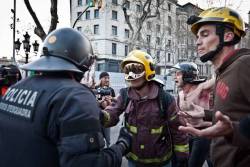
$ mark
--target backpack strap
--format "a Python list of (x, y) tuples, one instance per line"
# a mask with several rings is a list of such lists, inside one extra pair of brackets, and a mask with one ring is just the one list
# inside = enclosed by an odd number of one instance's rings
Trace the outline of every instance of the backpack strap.
[[(174, 99), (174, 98), (170, 93), (163, 89), (163, 86), (161, 85), (159, 90), (158, 97), (158, 102), (160, 110), (160, 115), (163, 117), (167, 117), (168, 121), (169, 120), (169, 116), (167, 111), (169, 106), (170, 106)], [(169, 127), (169, 122), (167, 121), (165, 126), (163, 128), (163, 133), (164, 131), (163, 135), (170, 134), (171, 151), (172, 153), (173, 151), (173, 146), (174, 146), (172, 134)]]
[(158, 95), (158, 102), (160, 110), (160, 114), (162, 117), (167, 116), (165, 115), (169, 113), (166, 113), (168, 108), (172, 102), (173, 98), (167, 91), (163, 89), (163, 86), (160, 86), (160, 87)]
[[(128, 87), (120, 89), (119, 95), (120, 94), (121, 96), (123, 101), (121, 109), (123, 111), (125, 111), (127, 107), (130, 100), (130, 98), (128, 96)], [(123, 123), (122, 123), (125, 128), (126, 124), (128, 117), (128, 113), (124, 113), (124, 116)]]
[(123, 102), (123, 104), (121, 110), (123, 110), (123, 112), (126, 108), (130, 100), (128, 96), (128, 87), (120, 89), (119, 95), (120, 94), (121, 95)]

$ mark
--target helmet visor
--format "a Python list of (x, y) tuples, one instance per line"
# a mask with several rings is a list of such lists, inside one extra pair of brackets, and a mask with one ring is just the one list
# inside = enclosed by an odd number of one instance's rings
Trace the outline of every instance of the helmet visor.
[(143, 65), (139, 63), (128, 63), (130, 64), (126, 64), (123, 70), (123, 71), (125, 74), (125, 79), (128, 80), (134, 80), (139, 78), (145, 75), (145, 70)]
[(125, 74), (125, 80), (130, 81), (135, 80), (144, 76), (145, 75), (145, 71), (141, 72), (143, 73), (138, 74), (132, 73), (134, 72), (130, 72), (127, 74)]

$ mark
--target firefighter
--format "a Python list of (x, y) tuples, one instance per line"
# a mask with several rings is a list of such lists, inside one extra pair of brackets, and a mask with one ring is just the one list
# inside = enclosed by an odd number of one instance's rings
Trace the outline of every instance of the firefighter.
[(119, 120), (119, 116), (124, 112), (125, 125), (133, 135), (132, 144), (132, 148), (127, 157), (129, 161), (129, 167), (133, 167), (138, 166), (142, 167), (146, 166), (155, 167), (170, 167), (172, 158), (175, 154), (177, 162), (173, 164), (179, 167), (187, 167), (188, 151), (188, 146), (187, 135), (178, 131), (178, 127), (181, 123), (177, 114), (178, 110), (175, 100), (170, 94), (163, 90), (163, 83), (155, 78), (155, 65), (152, 57), (148, 54), (140, 50), (132, 50), (129, 54), (121, 63), (121, 68), (125, 75), (125, 79), (128, 84), (127, 88), (121, 90), (116, 100), (111, 105), (107, 106), (103, 112), (106, 118), (104, 122), (105, 126), (113, 126), (117, 124)]
[(214, 167), (242, 167), (249, 166), (250, 162), (250, 143), (248, 139), (239, 133), (239, 123), (240, 119), (248, 116), (250, 112), (250, 91), (249, 87), (250, 81), (248, 74), (250, 70), (250, 50), (245, 48), (236, 49), (236, 46), (245, 34), (245, 24), (239, 14), (235, 11), (227, 7), (218, 7), (216, 8), (210, 8), (204, 11), (198, 16), (192, 16), (187, 23), (191, 24), (191, 30), (196, 36), (197, 54), (202, 62), (211, 61), (215, 68), (216, 76), (213, 112), (206, 110), (197, 110), (199, 117), (208, 120), (213, 121), (213, 125), (207, 128), (201, 129), (189, 126), (190, 127), (180, 127), (179, 130), (195, 135), (210, 138), (212, 138), (211, 147), (211, 157)]

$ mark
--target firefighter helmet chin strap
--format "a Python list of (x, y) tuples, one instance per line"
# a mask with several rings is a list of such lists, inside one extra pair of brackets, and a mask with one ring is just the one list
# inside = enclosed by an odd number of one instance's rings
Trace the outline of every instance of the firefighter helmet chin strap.
[(229, 28), (230, 29), (232, 28), (230, 27), (229, 26), (217, 23), (216, 26), (216, 33), (219, 37), (219, 43), (216, 48), (216, 49), (209, 52), (200, 57), (200, 59), (203, 63), (209, 61), (209, 60), (213, 60), (218, 54), (221, 50), (222, 52), (223, 47), (226, 46), (234, 45), (239, 42), (240, 38), (237, 38), (235, 34), (235, 36), (234, 39), (228, 42), (225, 42), (224, 39), (225, 27)]
[(222, 49), (224, 45), (224, 44), (220, 42), (217, 46), (215, 50), (209, 52), (200, 57), (201, 62), (204, 62), (202, 63), (209, 61), (209, 60), (213, 60), (216, 56)]
[(216, 49), (209, 52), (200, 57), (201, 62), (204, 62), (202, 63), (209, 61), (210, 59), (210, 61), (214, 59), (219, 52), (222, 51), (223, 47), (225, 46), (224, 37), (225, 27), (219, 24), (216, 24), (216, 33), (219, 37), (219, 43), (216, 48)]

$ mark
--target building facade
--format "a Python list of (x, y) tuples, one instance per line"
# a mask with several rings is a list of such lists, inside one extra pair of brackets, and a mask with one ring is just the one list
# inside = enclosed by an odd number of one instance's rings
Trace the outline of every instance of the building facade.
[(195, 5), (191, 3), (187, 3), (183, 5), (178, 5), (177, 10), (177, 18), (176, 16), (177, 22), (177, 31), (176, 35), (177, 41), (178, 44), (176, 48), (177, 50), (177, 62), (190, 61), (194, 62), (198, 65), (199, 71), (199, 75), (202, 77), (206, 77), (210, 78), (213, 74), (213, 70), (212, 66), (210, 62), (206, 63), (205, 64), (200, 61), (197, 55), (196, 48), (196, 40), (195, 36), (191, 31), (191, 26), (186, 23), (189, 17), (193, 15), (199, 15), (203, 10)]
[[(213, 73), (211, 63), (201, 63), (196, 54), (195, 36), (190, 32), (190, 26), (185, 23), (190, 15), (197, 15), (204, 10), (191, 3), (188, 3), (184, 5), (179, 5), (176, 0), (166, 0), (161, 2), (161, 4), (157, 4), (158, 1), (152, 0), (150, 5), (147, 0), (132, 1), (134, 0), (107, 0), (103, 1), (102, 8), (98, 9), (97, 7), (89, 8), (76, 23), (75, 28), (79, 31), (84, 33), (89, 37), (92, 42), (94, 51), (98, 58), (96, 69), (99, 71), (120, 72), (120, 62), (127, 56), (128, 52), (134, 49), (140, 49), (150, 53), (155, 60), (157, 66), (156, 70), (157, 74), (164, 75), (168, 74), (168, 67), (178, 62), (189, 61), (195, 62), (198, 66), (200, 71), (200, 75), (206, 77), (210, 78)], [(76, 19), (87, 6), (88, 6), (89, 0), (71, 0), (71, 25), (73, 25)], [(249, 37), (250, 38), (248, 30), (246, 36), (239, 45), (239, 47), (250, 47)], [(250, 24), (246, 24), (247, 28)]]
[[(176, 16), (176, 12), (177, 0), (166, 0), (156, 8), (156, 1), (153, 0), (149, 10), (143, 7), (147, 1), (117, 0), (106, 0), (101, 9), (96, 8), (90, 8), (83, 14), (81, 18), (76, 24), (75, 28), (80, 31), (85, 33), (89, 37), (92, 42), (95, 54), (98, 55), (97, 70), (104, 71), (102, 70), (113, 72), (120, 72), (119, 65), (122, 59), (127, 56), (128, 52), (134, 49), (141, 49), (151, 54), (157, 63), (157, 73), (162, 74), (166, 73), (165, 68), (168, 65), (172, 65), (175, 61), (175, 51), (173, 48), (176, 44), (175, 38)], [(87, 6), (90, 0), (71, 0), (71, 24), (73, 25), (76, 19)], [(148, 12), (145, 17), (144, 11)], [(124, 10), (126, 10), (126, 17), (124, 11)], [(128, 23), (129, 19), (130, 26)]]

